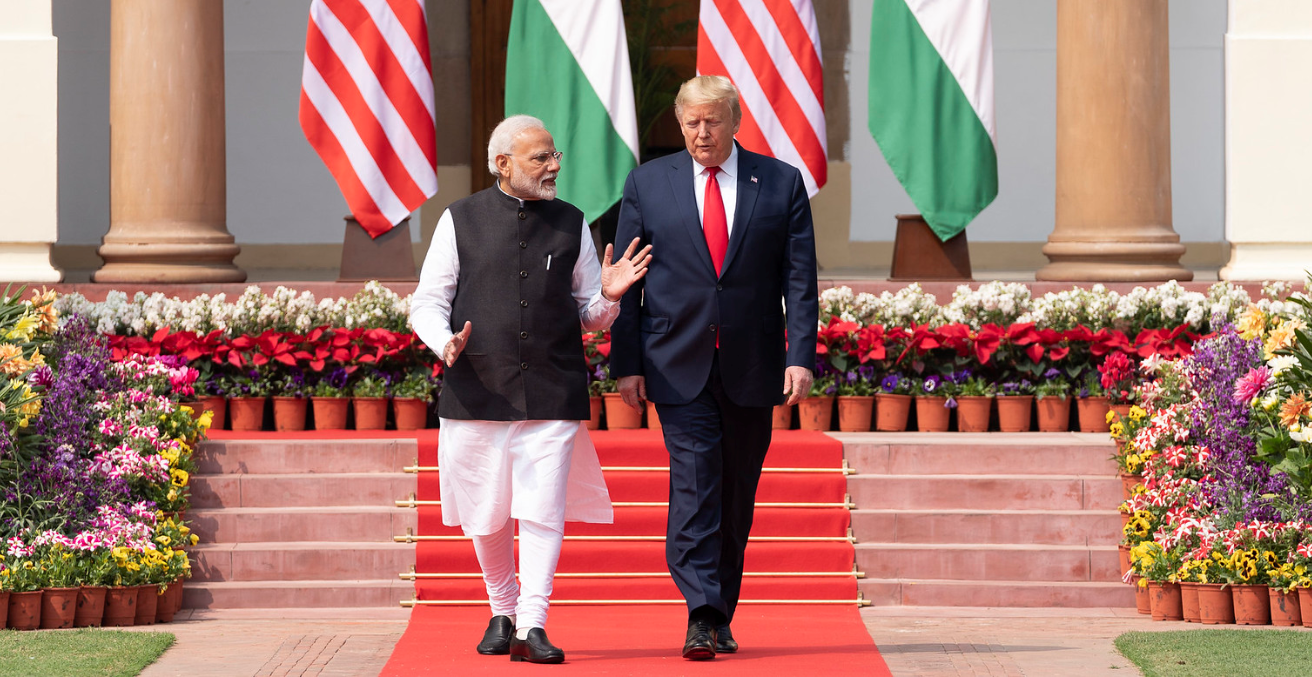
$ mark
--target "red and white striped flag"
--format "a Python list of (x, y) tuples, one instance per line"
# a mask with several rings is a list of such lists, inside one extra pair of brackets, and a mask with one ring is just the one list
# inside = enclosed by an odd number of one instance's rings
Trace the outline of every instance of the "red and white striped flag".
[(422, 0), (313, 0), (310, 8), (298, 119), (305, 135), (333, 175), (356, 220), (373, 238), (385, 233), (437, 192), (434, 102), (424, 5)]
[(702, 75), (727, 75), (739, 89), (743, 117), (737, 139), (746, 149), (775, 157), (799, 168), (812, 197), (827, 181), (827, 145), (824, 112), (823, 77), (819, 36), (811, 0), (701, 0), (697, 49), (697, 72)]

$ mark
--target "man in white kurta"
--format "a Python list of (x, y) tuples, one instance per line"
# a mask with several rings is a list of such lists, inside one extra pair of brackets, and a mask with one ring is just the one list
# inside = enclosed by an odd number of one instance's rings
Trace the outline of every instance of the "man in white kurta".
[[(541, 122), (527, 116), (515, 116), (500, 123), (489, 144), (489, 169), (500, 178), (497, 185), (453, 204), (439, 220), (412, 303), (411, 323), (423, 342), (438, 351), (448, 368), (440, 409), (439, 460), (443, 521), (471, 536), (482, 569), (493, 616), (478, 652), (511, 655), (511, 659), (547, 663), (563, 661), (563, 653), (548, 641), (543, 627), (566, 520), (609, 524), (614, 518), (597, 456), (585, 429), (586, 375), (580, 332), (608, 328), (619, 312), (619, 297), (645, 273), (650, 247), (635, 255), (632, 247), (614, 264), (607, 246), (605, 267), (599, 263), (587, 225), (576, 208), (553, 198), (561, 157)], [(520, 585), (515, 582), (514, 519), (520, 523)]]

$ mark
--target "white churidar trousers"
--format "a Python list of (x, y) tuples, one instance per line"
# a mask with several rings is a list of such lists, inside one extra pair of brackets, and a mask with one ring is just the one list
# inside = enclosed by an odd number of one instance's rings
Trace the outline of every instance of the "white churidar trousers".
[(508, 520), (502, 529), (491, 535), (473, 537), (474, 546), (483, 574), (493, 615), (516, 616), (516, 628), (545, 628), (549, 600), (564, 533), (528, 520), (519, 520), (520, 583), (516, 585), (514, 553), (514, 523)]

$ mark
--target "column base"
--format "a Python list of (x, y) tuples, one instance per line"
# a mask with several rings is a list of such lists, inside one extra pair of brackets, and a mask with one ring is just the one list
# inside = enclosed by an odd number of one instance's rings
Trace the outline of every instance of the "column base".
[(1193, 272), (1179, 264), (1179, 259), (1185, 252), (1185, 246), (1177, 242), (1077, 241), (1050, 241), (1041, 249), (1051, 262), (1037, 271), (1034, 279), (1041, 281), (1139, 282), (1190, 281), (1194, 276)]
[(107, 242), (98, 249), (99, 255), (106, 263), (92, 275), (92, 281), (99, 283), (237, 283), (246, 281), (246, 273), (233, 264), (233, 260), (240, 251), (240, 247), (230, 242), (225, 244), (196, 242), (157, 243), (143, 243)]
[(1312, 267), (1312, 243), (1231, 243), (1229, 262), (1219, 272), (1219, 279), (1237, 281), (1305, 281)]
[(22, 282), (51, 283), (63, 281), (63, 273), (51, 264), (51, 243), (8, 243), (0, 242), (0, 282)]

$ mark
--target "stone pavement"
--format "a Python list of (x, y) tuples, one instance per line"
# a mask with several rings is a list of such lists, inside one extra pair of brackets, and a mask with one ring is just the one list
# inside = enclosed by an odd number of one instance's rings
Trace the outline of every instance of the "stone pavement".
[[(871, 607), (861, 611), (866, 626), (895, 677), (944, 676), (1130, 676), (1139, 672), (1114, 650), (1113, 639), (1124, 632), (1199, 629), (1205, 626), (1174, 622), (1153, 622), (1129, 609), (1054, 609), (927, 607)], [(229, 610), (183, 610), (171, 624), (134, 628), (139, 631), (167, 631), (176, 634), (177, 643), (142, 673), (143, 677), (371, 677), (378, 674), (405, 628), (409, 611), (404, 609), (233, 609)]]

